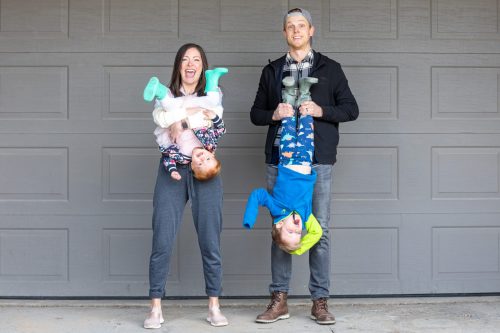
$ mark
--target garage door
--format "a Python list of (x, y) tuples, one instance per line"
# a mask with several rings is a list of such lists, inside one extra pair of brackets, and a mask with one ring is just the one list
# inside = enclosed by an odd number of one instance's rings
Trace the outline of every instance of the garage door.
[[(227, 66), (231, 72), (222, 79), (225, 96), (225, 119), (228, 130), (219, 151), (223, 166), (224, 196), (224, 228), (222, 236), (225, 296), (266, 295), (270, 276), (270, 223), (264, 210), (254, 231), (242, 230), (241, 219), (248, 192), (264, 185), (264, 129), (252, 125), (248, 117), (262, 67), (287, 49), (281, 34), (282, 14), (297, 4), (293, 1), (163, 0), (15, 0), (2, 0), (0, 10), (0, 296), (146, 296), (148, 288), (148, 259), (151, 247), (152, 194), (159, 157), (152, 135), (151, 105), (142, 102), (141, 91), (150, 76), (157, 75), (165, 83), (169, 79), (176, 50), (185, 42), (197, 42), (206, 49), (211, 66)], [(359, 120), (342, 126), (339, 154), (334, 170), (331, 231), (332, 239), (332, 295), (500, 292), (500, 42), (498, 0), (318, 0), (306, 2), (316, 27), (313, 47), (341, 63), (360, 106)], [(167, 289), (169, 296), (198, 296), (204, 294), (200, 257), (189, 208), (177, 241)], [(308, 255), (294, 259), (292, 294), (307, 295)]]

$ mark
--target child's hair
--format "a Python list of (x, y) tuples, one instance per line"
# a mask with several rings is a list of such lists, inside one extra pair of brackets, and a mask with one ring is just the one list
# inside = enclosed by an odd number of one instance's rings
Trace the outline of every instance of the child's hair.
[(216, 176), (220, 173), (221, 167), (221, 162), (213, 156), (216, 162), (216, 163), (214, 167), (209, 169), (204, 170), (200, 170), (192, 168), (194, 178), (195, 178), (200, 181), (204, 181), (209, 180)]
[(274, 225), (273, 223), (271, 233), (273, 241), (278, 245), (278, 247), (284, 251), (289, 253), (294, 251), (300, 248), (300, 243), (294, 244), (290, 244), (286, 242), (284, 242), (281, 236), (281, 231), (280, 233), (281, 228), (277, 228), (275, 223)]

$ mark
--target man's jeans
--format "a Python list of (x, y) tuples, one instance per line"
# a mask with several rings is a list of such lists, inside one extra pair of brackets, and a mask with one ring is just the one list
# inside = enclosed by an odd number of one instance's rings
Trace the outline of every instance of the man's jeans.
[[(317, 165), (313, 167), (317, 174), (317, 180), (314, 188), (313, 201), (313, 213), (323, 229), (323, 233), (321, 238), (318, 243), (311, 248), (309, 252), (309, 262), (310, 274), (309, 289), (313, 300), (320, 298), (329, 297), (329, 291), (330, 281), (329, 277), (330, 271), (330, 251), (329, 228), (331, 193), (332, 169), (333, 165)], [(292, 269), (292, 256), (288, 253), (282, 250), (272, 241), (271, 256), (272, 282), (269, 288), (271, 293), (277, 291), (288, 292)], [(267, 183), (267, 189), (271, 194), (275, 183), (278, 171), (277, 168), (268, 165), (266, 177)]]

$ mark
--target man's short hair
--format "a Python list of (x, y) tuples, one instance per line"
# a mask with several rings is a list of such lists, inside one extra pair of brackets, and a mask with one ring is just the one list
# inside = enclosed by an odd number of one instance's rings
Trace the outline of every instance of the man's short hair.
[(310, 12), (302, 8), (297, 8), (299, 7), (291, 9), (285, 14), (285, 15), (283, 19), (283, 27), (285, 27), (287, 19), (292, 16), (302, 15), (308, 22), (311, 27), (312, 25), (312, 18)]

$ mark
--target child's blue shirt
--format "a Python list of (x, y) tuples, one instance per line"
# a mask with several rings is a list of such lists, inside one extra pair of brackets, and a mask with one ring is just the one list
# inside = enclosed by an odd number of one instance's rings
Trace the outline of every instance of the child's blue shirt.
[[(258, 214), (258, 206), (264, 206), (268, 208), (273, 218), (273, 223), (277, 223), (289, 215), (294, 211), (301, 216), (303, 222), (307, 221), (312, 213), (312, 201), (314, 186), (317, 174), (312, 168), (311, 174), (307, 175), (291, 170), (279, 164), (278, 169), (278, 175), (274, 186), (272, 195), (267, 192), (267, 190), (262, 188), (252, 191), (248, 199), (243, 219), (243, 226), (248, 229), (253, 228)], [(305, 223), (303, 223), (303, 229), (305, 229)]]

